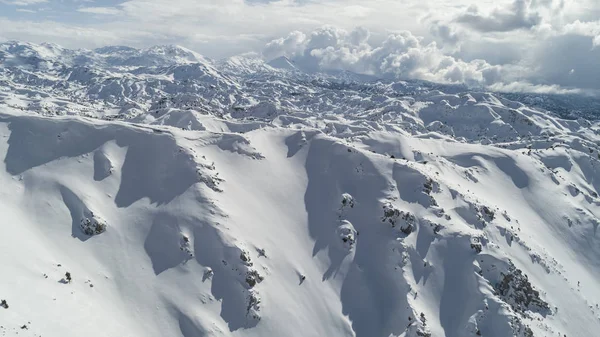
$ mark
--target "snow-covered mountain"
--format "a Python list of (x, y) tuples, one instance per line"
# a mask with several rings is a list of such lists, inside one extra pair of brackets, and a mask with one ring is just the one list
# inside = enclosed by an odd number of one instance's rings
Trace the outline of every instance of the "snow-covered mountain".
[(140, 50), (127, 47), (108, 47), (95, 50), (68, 50), (55, 45), (11, 42), (0, 44), (0, 157), (4, 158), (0, 174), (0, 262), (3, 271), (0, 286), (0, 332), (1, 336), (312, 336), (400, 337), (537, 336), (593, 336), (600, 328), (600, 142), (600, 123), (582, 118), (563, 119), (556, 113), (509, 100), (506, 96), (425, 82), (381, 80), (351, 73), (307, 74), (283, 58), (269, 64), (250, 54), (216, 62), (181, 47), (166, 46)]

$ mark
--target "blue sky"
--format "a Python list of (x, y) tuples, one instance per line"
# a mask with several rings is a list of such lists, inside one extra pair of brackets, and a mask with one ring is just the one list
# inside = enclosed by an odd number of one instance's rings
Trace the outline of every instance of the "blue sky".
[(53, 42), (69, 48), (92, 48), (107, 45), (124, 45), (143, 47), (159, 44), (179, 44), (212, 58), (221, 58), (247, 52), (257, 53), (267, 58), (286, 56), (315, 67), (343, 69), (379, 75), (393, 74), (401, 77), (426, 79), (443, 82), (465, 82), (480, 83), (500, 90), (553, 92), (600, 91), (600, 14), (600, 1), (594, 0), (364, 0), (131, 0), (124, 1), (106, 0), (0, 0), (0, 40), (20, 40), (34, 42)]

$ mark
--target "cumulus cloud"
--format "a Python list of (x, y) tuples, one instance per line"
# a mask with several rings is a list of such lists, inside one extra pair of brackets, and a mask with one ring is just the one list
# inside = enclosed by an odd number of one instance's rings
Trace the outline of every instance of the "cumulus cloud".
[(274, 59), (283, 56), (295, 56), (303, 52), (307, 38), (305, 34), (301, 32), (297, 31), (293, 31), (286, 37), (276, 39), (268, 43), (267, 44), (263, 52), (264, 56), (268, 59)]
[(532, 0), (515, 0), (512, 4), (506, 8), (502, 7), (498, 7), (487, 13), (482, 13), (476, 5), (472, 5), (464, 12), (457, 17), (456, 21), (467, 25), (477, 30), (485, 32), (503, 32), (521, 29), (528, 29), (541, 23), (542, 19), (541, 15), (532, 8)]
[(564, 34), (574, 34), (586, 36), (595, 36), (600, 34), (600, 20), (596, 21), (584, 21), (576, 20), (573, 22), (565, 25), (561, 31)]
[(444, 23), (439, 20), (435, 20), (431, 23), (429, 31), (432, 35), (437, 38), (443, 43), (452, 45), (456, 44), (460, 41), (460, 37), (458, 33), (455, 28), (451, 26), (446, 23)]
[(592, 38), (592, 45), (594, 49), (600, 46), (600, 20), (596, 21), (588, 21), (584, 22), (577, 20), (573, 22), (564, 26), (561, 32), (564, 35), (578, 35), (590, 37)]
[(369, 31), (364, 28), (359, 28), (349, 31), (331, 26), (325, 26), (307, 33), (295, 31), (284, 37), (276, 39), (266, 44), (262, 55), (267, 59), (283, 56), (290, 58), (300, 68), (307, 71), (333, 71), (344, 70), (386, 78), (407, 79), (418, 79), (444, 83), (462, 83), (477, 87), (483, 87), (497, 91), (520, 91), (542, 93), (566, 93), (589, 92), (600, 89), (600, 48), (593, 48), (592, 34), (596, 31), (585, 28), (586, 35), (556, 31), (553, 36), (535, 45), (531, 45), (527, 53), (517, 49), (510, 52), (521, 56), (520, 58), (502, 57), (506, 62), (491, 63), (483, 58), (461, 58), (461, 52), (447, 52), (434, 41), (430, 42), (407, 31), (400, 31), (389, 34), (380, 42), (374, 42)]
[(461, 83), (484, 84), (493, 79), (495, 67), (482, 60), (477, 60), (466, 62), (445, 54), (434, 42), (424, 44), (422, 38), (418, 37), (407, 31), (402, 31), (390, 34), (379, 45), (372, 45), (369, 41), (370, 32), (364, 28), (359, 28), (349, 32), (345, 30), (330, 26), (326, 26), (316, 29), (307, 35), (299, 32), (293, 32), (286, 37), (274, 40), (266, 45), (264, 54), (267, 59), (283, 55), (293, 60), (299, 67), (309, 71), (326, 70), (344, 70), (384, 77), (391, 77), (407, 79), (420, 79), (448, 83)]

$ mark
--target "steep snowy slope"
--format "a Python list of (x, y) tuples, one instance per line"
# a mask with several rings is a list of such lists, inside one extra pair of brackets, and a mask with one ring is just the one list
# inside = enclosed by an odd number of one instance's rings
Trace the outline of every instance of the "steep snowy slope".
[[(600, 328), (600, 219), (600, 124), (583, 119), (567, 120), (494, 95), (414, 82), (366, 82), (351, 74), (313, 75), (274, 68), (242, 56), (216, 65), (185, 49), (153, 48), (145, 52), (125, 47), (112, 47), (94, 51), (44, 51), (35, 45), (39, 58), (53, 59), (65, 67), (31, 68), (6, 59), (25, 53), (7, 49), (3, 57), (0, 115), (0, 196), (0, 262), (3, 271), (0, 292), (0, 336), (354, 336), (358, 337), (419, 336), (593, 336)], [(106, 55), (109, 65), (68, 65), (66, 54)], [(145, 53), (153, 55), (133, 68), (124, 61)]]

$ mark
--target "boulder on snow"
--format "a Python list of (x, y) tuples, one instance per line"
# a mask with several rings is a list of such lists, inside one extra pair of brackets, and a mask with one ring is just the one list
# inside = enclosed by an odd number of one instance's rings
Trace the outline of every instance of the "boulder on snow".
[(88, 217), (82, 218), (80, 226), (84, 234), (90, 236), (97, 235), (103, 233), (107, 230), (107, 224), (101, 219), (97, 216), (95, 216), (91, 211)]

